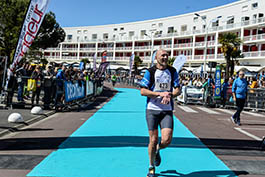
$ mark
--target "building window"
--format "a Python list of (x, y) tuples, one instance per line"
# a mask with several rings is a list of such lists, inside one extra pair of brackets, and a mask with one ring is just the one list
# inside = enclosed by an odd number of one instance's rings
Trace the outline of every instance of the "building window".
[(156, 24), (152, 24), (151, 27), (154, 28), (156, 27)]
[(243, 17), (241, 19), (242, 22), (249, 21), (249, 17), (247, 16)]
[(219, 26), (219, 20), (218, 20), (214, 22), (212, 22), (212, 27), (216, 27)]
[(159, 27), (163, 27), (163, 23), (159, 23), (158, 25)]
[(198, 17), (197, 16), (193, 18), (193, 22), (197, 22), (198, 21)]
[(104, 33), (103, 35), (103, 39), (108, 39), (108, 33)]
[(77, 36), (77, 41), (81, 40), (80, 39), (80, 36)]
[(141, 30), (141, 36), (144, 36), (146, 34), (146, 30)]
[(174, 33), (174, 27), (168, 27), (168, 33)]
[(234, 16), (231, 16), (227, 17), (228, 21), (227, 19), (227, 24), (233, 24), (234, 22)]
[(71, 35), (67, 35), (67, 40), (72, 40), (73, 35), (69, 34)]
[(89, 32), (86, 30), (84, 30), (83, 33), (86, 34)]
[(117, 28), (114, 28), (114, 31), (117, 31)]
[(134, 31), (130, 31), (129, 33), (129, 37), (135, 36), (134, 35)]
[(252, 5), (252, 9), (257, 9), (258, 7), (258, 3), (253, 3)]
[(193, 26), (193, 31), (197, 30), (196, 29), (196, 26)]
[(202, 20), (206, 20), (207, 16), (206, 18), (206, 15), (202, 16), (201, 15)]
[(187, 25), (182, 25), (181, 28), (181, 32), (187, 31)]
[(84, 36), (84, 40), (87, 41), (88, 40), (87, 36)]
[(77, 34), (81, 34), (81, 30), (77, 30)]
[(124, 29), (124, 27), (122, 27), (121, 26), (120, 31), (123, 31)]
[(97, 34), (92, 34), (92, 40), (96, 40), (97, 38)]
[(242, 7), (242, 12), (248, 11), (248, 6), (247, 5), (245, 6)]
[(203, 25), (203, 29), (206, 29), (206, 25)]

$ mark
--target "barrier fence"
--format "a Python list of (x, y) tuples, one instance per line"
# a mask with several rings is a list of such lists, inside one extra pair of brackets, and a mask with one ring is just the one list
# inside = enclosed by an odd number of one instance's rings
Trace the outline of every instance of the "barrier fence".
[[(232, 94), (232, 89), (231, 87), (227, 88), (226, 94), (222, 94), (222, 95), (220, 99), (215, 99), (214, 96), (214, 88), (210, 87), (202, 88), (203, 87), (187, 86), (182, 86), (181, 89), (182, 90), (181, 95), (179, 95), (176, 99), (177, 102), (184, 104), (200, 104), (205, 106), (216, 107), (235, 108), (237, 104), (233, 101)], [(248, 90), (245, 106), (244, 109), (252, 110), (257, 111), (265, 111), (265, 89), (259, 88), (251, 89), (250, 87)], [(139, 89), (139, 84), (140, 79), (134, 78), (117, 78), (116, 83), (124, 84), (130, 86), (138, 87)], [(106, 80), (111, 83), (111, 79), (110, 78)]]
[(4, 104), (9, 107), (15, 107), (13, 106), (24, 107), (28, 105), (34, 106), (37, 105), (42, 106), (46, 109), (53, 109), (60, 110), (69, 109), (75, 105), (80, 106), (84, 102), (97, 96), (101, 94), (103, 90), (103, 79), (95, 80), (89, 80), (88, 78), (84, 80), (80, 80), (66, 81), (58, 79), (53, 78), (49, 79), (49, 84), (47, 84), (47, 80), (43, 79), (42, 81), (32, 79), (28, 77), (17, 77), (14, 81), (11, 87), (7, 88), (4, 100), (2, 100), (2, 104)]

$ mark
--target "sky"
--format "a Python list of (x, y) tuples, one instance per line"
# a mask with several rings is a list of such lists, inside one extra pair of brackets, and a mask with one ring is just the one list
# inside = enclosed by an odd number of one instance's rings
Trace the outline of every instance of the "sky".
[(115, 0), (51, 0), (47, 11), (51, 11), (55, 13), (57, 21), (61, 27), (93, 26), (98, 25), (115, 24), (138, 21), (147, 20), (177, 15), (194, 12), (223, 5), (234, 2), (240, 0), (159, 0)]

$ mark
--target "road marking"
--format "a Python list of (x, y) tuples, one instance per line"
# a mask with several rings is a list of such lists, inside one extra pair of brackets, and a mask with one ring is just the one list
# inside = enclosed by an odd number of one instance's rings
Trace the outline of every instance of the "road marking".
[(216, 110), (226, 113), (232, 115), (236, 112), (234, 110), (234, 112), (230, 110), (226, 109), (222, 109), (218, 108)]
[(187, 106), (181, 106), (179, 105), (177, 106), (186, 112), (191, 113), (198, 113), (198, 112), (194, 110)]
[(260, 114), (246, 111), (243, 111), (244, 114), (246, 114), (259, 117), (264, 117), (265, 119), (265, 115)]
[(258, 128), (246, 127), (242, 127), (244, 128), (240, 128), (243, 129), (251, 130), (264, 131), (265, 129), (265, 128)]
[(242, 128), (235, 127), (234, 129), (252, 138), (256, 140), (260, 141), (263, 139), (261, 138), (256, 136), (246, 131), (241, 129)]
[(198, 107), (198, 109), (199, 109), (210, 114), (221, 114), (218, 112), (214, 111), (211, 109), (203, 107)]

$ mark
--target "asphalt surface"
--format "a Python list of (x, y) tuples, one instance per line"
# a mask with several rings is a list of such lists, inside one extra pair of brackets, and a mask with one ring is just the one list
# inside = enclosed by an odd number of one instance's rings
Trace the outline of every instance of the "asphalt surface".
[[(265, 177), (265, 151), (260, 148), (261, 139), (265, 134), (265, 117), (264, 113), (251, 113), (244, 112), (241, 117), (242, 121), (242, 126), (238, 127), (233, 124), (230, 120), (231, 115), (235, 110), (228, 110), (212, 109), (209, 111), (202, 106), (194, 105), (182, 106), (184, 105), (175, 105), (175, 116), (196, 136), (221, 160), (238, 176), (253, 177)], [(92, 103), (84, 106), (82, 110), (63, 113), (56, 113), (48, 117), (44, 117), (36, 121), (30, 125), (23, 126), (15, 131), (10, 131), (10, 127), (14, 127), (13, 123), (8, 125), (6, 116), (11, 113), (3, 109), (0, 112), (1, 117), (0, 122), (1, 130), (4, 131), (8, 129), (9, 133), (4, 135), (0, 138), (0, 177), (20, 177), (25, 176), (38, 164), (51, 153), (57, 149), (60, 144), (64, 141), (99, 109), (114, 96), (116, 91), (108, 89)], [(20, 111), (25, 120), (30, 120), (37, 117), (30, 114), (30, 110), (14, 110)], [(128, 87), (126, 86), (117, 84), (116, 87)], [(174, 131), (178, 131), (177, 126)]]

